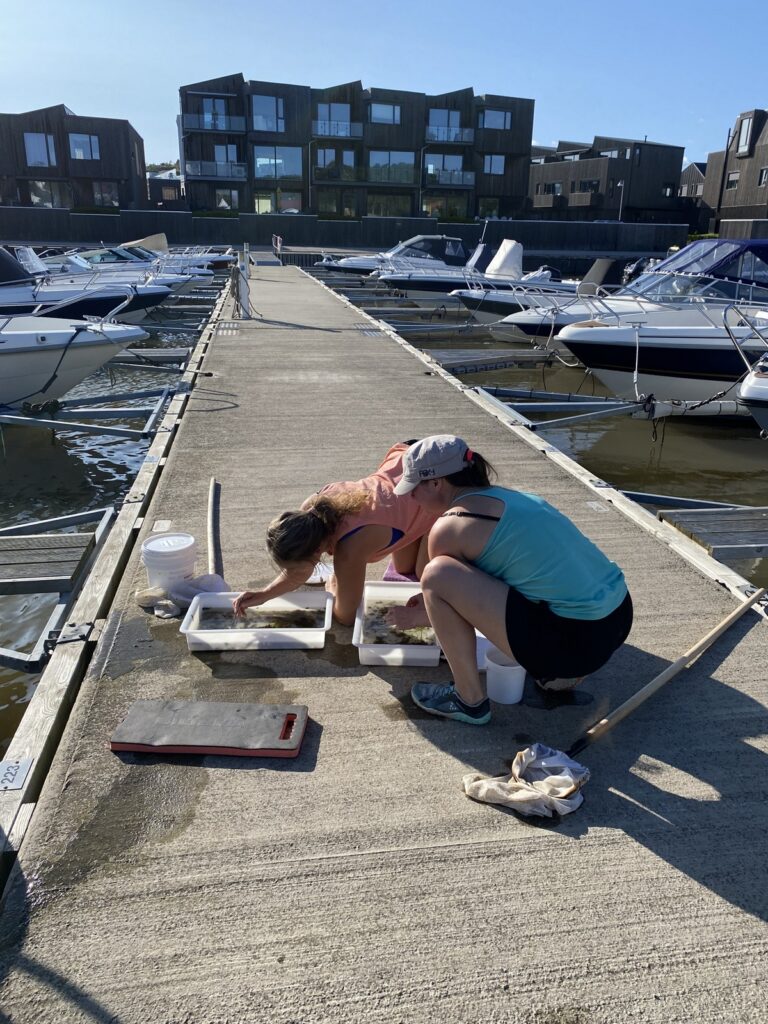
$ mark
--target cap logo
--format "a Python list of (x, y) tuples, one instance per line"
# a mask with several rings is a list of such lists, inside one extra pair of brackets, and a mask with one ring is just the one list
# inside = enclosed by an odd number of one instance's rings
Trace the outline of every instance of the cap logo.
[(418, 471), (420, 477), (424, 479), (436, 476), (436, 472), (434, 468), (427, 468)]

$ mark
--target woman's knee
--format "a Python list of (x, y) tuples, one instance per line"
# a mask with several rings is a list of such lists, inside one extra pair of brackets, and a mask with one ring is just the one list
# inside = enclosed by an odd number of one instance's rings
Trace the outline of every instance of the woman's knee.
[(424, 568), (420, 580), (423, 591), (430, 591), (438, 594), (457, 579), (461, 571), (462, 563), (448, 555), (440, 555), (430, 560)]

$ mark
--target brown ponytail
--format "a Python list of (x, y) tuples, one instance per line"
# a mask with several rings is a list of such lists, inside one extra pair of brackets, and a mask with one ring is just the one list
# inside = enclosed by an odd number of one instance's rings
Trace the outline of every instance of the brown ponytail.
[(483, 488), (491, 486), (492, 482), (497, 476), (496, 470), (484, 457), (473, 451), (467, 451), (467, 461), (463, 469), (446, 477), (449, 483), (458, 487), (476, 487)]
[(331, 497), (318, 497), (307, 510), (285, 511), (271, 521), (267, 529), (266, 541), (267, 551), (275, 563), (280, 566), (311, 559), (326, 542), (333, 536), (344, 517), (361, 509), (368, 499), (365, 491), (354, 491)]

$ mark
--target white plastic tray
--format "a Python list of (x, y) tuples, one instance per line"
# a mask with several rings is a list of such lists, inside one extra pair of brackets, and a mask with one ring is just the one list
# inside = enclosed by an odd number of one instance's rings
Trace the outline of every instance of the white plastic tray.
[(422, 593), (419, 583), (387, 582), (370, 582), (365, 584), (362, 603), (357, 611), (353, 634), (353, 643), (358, 649), (360, 663), (366, 665), (383, 665), (398, 666), (411, 665), (434, 666), (439, 663), (441, 651), (439, 644), (369, 644), (363, 642), (363, 628), (368, 602), (375, 601), (386, 601), (393, 604), (405, 604), (410, 597)]
[(180, 632), (186, 636), (189, 650), (299, 649), (322, 648), (325, 642), (325, 635), (332, 623), (333, 595), (325, 591), (318, 592), (303, 591), (291, 593), (271, 600), (259, 606), (259, 610), (269, 610), (323, 609), (325, 613), (323, 625), (319, 627), (296, 627), (287, 629), (257, 628), (206, 629), (195, 626), (201, 609), (229, 609), (239, 592), (224, 592), (202, 593), (195, 596), (180, 627)]

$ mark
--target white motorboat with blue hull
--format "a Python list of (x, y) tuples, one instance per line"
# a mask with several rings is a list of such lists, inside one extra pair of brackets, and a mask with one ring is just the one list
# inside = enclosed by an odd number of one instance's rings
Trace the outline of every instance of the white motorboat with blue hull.
[(322, 260), (315, 263), (316, 267), (343, 273), (367, 275), (387, 267), (393, 262), (417, 267), (421, 265), (462, 267), (466, 264), (469, 254), (463, 239), (440, 235), (418, 235), (399, 243), (391, 249), (380, 253), (336, 259), (327, 255)]
[(23, 315), (58, 316), (58, 311), (52, 308), (66, 302), (66, 315), (78, 319), (88, 316), (104, 318), (119, 308), (118, 316), (125, 322), (138, 322), (145, 318), (149, 311), (162, 303), (171, 293), (169, 288), (157, 285), (119, 283), (70, 283), (66, 281), (52, 281), (45, 277), (38, 277), (29, 272), (7, 251), (0, 247), (0, 315), (13, 316)]
[(79, 322), (67, 319), (32, 317), (9, 317), (0, 320), (0, 408), (19, 408), (47, 403), (61, 397), (129, 345), (148, 337), (147, 333), (137, 326), (107, 322)]
[[(737, 384), (746, 373), (745, 363), (722, 326), (710, 321), (703, 310), (678, 309), (689, 323), (674, 324), (675, 310), (663, 309), (664, 323), (655, 326), (647, 321), (637, 324), (607, 325), (595, 320), (574, 324), (560, 330), (556, 338), (617, 396), (631, 399), (652, 395), (661, 400), (670, 399), (695, 402), (705, 401), (724, 392), (730, 398), (736, 399)], [(745, 359), (752, 364), (765, 352), (765, 346), (753, 339), (749, 341), (746, 327), (733, 329)], [(694, 316), (698, 316), (698, 323), (690, 323)]]

